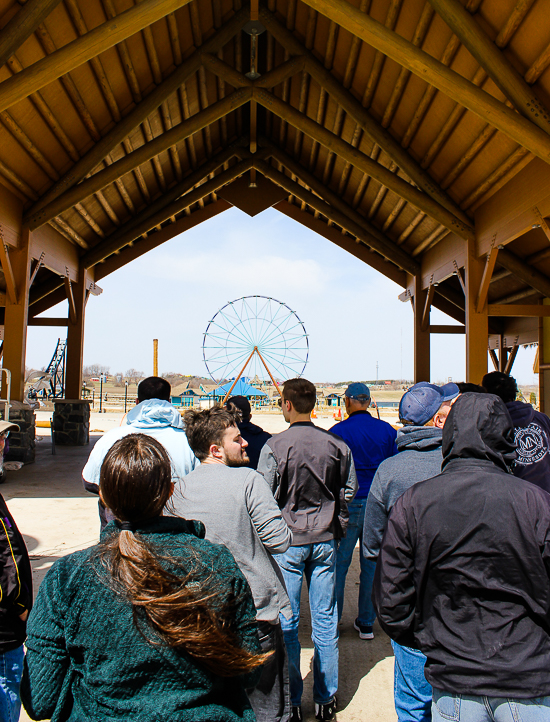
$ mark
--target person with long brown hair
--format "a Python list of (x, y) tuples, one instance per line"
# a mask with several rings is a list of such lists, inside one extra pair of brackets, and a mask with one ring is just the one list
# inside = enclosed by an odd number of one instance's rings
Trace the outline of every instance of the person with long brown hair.
[(98, 545), (60, 559), (50, 569), (41, 586), (28, 625), (27, 653), (22, 688), (22, 702), (32, 719), (126, 721), (151, 722), (162, 719), (178, 722), (255, 720), (245, 690), (255, 684), (266, 655), (260, 655), (252, 594), (246, 581), (226, 547), (206, 542), (202, 523), (160, 516), (173, 491), (171, 462), (160, 442), (142, 434), (126, 436), (111, 447), (101, 467), (100, 496), (116, 518), (106, 528)]

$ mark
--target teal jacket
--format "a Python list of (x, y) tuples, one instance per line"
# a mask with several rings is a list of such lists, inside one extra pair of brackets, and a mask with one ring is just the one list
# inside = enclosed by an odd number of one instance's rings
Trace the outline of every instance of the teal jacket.
[[(223, 678), (213, 674), (183, 652), (177, 652), (161, 642), (154, 644), (147, 640), (134, 624), (131, 606), (125, 597), (114, 592), (101, 577), (107, 572), (98, 563), (96, 546), (59, 559), (50, 569), (41, 585), (28, 624), (27, 652), (21, 694), (25, 708), (32, 719), (109, 722), (135, 720), (141, 722), (161, 721), (230, 722), (255, 719), (244, 689), (256, 684), (259, 673), (235, 678)], [(260, 651), (252, 597), (248, 584), (227, 549), (204, 540), (204, 525), (177, 518), (162, 517), (142, 525), (137, 530), (162, 554), (179, 560), (183, 566), (188, 558), (199, 567), (199, 576), (218, 584), (218, 599), (220, 606), (226, 603), (234, 605), (234, 632), (244, 648), (254, 652)], [(120, 533), (113, 521), (102, 534)]]

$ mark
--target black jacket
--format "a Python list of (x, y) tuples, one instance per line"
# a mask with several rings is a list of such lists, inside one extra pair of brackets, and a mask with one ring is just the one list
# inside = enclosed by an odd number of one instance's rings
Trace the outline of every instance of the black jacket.
[(271, 488), (282, 512), (283, 517), (292, 532), (292, 546), (297, 546), (339, 539), (345, 534), (349, 515), (347, 504), (354, 498), (357, 490), (357, 480), (351, 451), (340, 437), (309, 422), (295, 422), (285, 431), (271, 437), (262, 449), (258, 467)]
[(32, 574), (29, 557), (24, 540), (15, 523), (2, 496), (0, 495), (0, 646), (0, 654), (15, 649), (23, 644), (26, 638), (26, 624), (19, 619), (19, 615), (32, 608), (33, 595), (32, 590)]
[(514, 401), (506, 404), (515, 428), (515, 440), (517, 447), (517, 457), (513, 466), (514, 475), (531, 482), (550, 493), (550, 419), (544, 414), (537, 411), (529, 404), (518, 401)]
[(443, 473), (413, 486), (400, 497), (393, 507), (376, 568), (373, 597), (382, 628), (398, 643), (419, 648), (427, 657), (425, 676), (435, 688), (458, 694), (527, 698), (550, 695), (550, 496), (536, 486), (515, 477), (507, 471), (515, 455), (512, 422), (503, 402), (494, 395), (466, 393), (454, 403), (443, 431)]
[(253, 469), (257, 469), (260, 453), (263, 447), (271, 435), (260, 427), (247, 420), (237, 424), (242, 436), (248, 443), (246, 450), (250, 460), (246, 466)]

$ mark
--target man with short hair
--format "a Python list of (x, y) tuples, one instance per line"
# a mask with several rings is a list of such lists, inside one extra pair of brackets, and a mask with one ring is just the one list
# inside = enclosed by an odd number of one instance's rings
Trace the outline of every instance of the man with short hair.
[[(363, 537), (363, 552), (365, 557), (374, 561), (378, 558), (379, 552), (391, 509), (398, 498), (413, 485), (440, 473), (443, 458), (441, 449), (443, 429), (453, 400), (459, 396), (459, 388), (451, 382), (441, 387), (421, 381), (412, 387), (402, 396), (399, 406), (399, 415), (403, 428), (397, 433), (397, 444), (398, 454), (382, 462), (375, 474), (367, 501)], [(395, 656), (394, 701), (399, 722), (429, 722), (431, 715), (432, 691), (424, 675), (425, 656), (419, 651), (392, 641)]]
[[(91, 493), (99, 494), (100, 469), (106, 454), (114, 443), (126, 435), (134, 433), (142, 433), (154, 438), (162, 444), (171, 458), (173, 471), (173, 481), (177, 482), (196, 468), (199, 462), (191, 450), (185, 432), (181, 415), (171, 404), (171, 386), (164, 378), (152, 376), (145, 379), (138, 385), (138, 404), (127, 413), (126, 424), (106, 432), (95, 444), (82, 473), (84, 487)], [(114, 517), (99, 500), (99, 511), (102, 529)]]
[(270, 485), (293, 535), (292, 545), (289, 550), (277, 558), (283, 574), (292, 607), (292, 618), (281, 620), (289, 661), (292, 722), (303, 720), (301, 706), (303, 683), (300, 670), (300, 646), (298, 635), (302, 581), (305, 574), (308, 586), (314, 648), (313, 676), (316, 720), (331, 720), (335, 718), (336, 696), (338, 685), (338, 619), (335, 589), (336, 544), (344, 535), (348, 517), (347, 505), (353, 498), (358, 487), (351, 452), (343, 440), (330, 432), (316, 427), (311, 421), (311, 414), (316, 402), (316, 387), (310, 382), (299, 377), (285, 382), (281, 391), (281, 404), (284, 418), (290, 425), (289, 429), (270, 438), (261, 452), (258, 468)]
[(202, 410), (188, 410), (185, 415), (185, 427), (190, 446), (201, 462), (201, 466), (186, 477), (183, 484), (177, 486), (168, 511), (189, 519), (196, 519), (205, 523), (207, 540), (226, 546), (233, 555), (251, 587), (257, 612), (260, 640), (263, 652), (274, 651), (273, 655), (263, 667), (261, 679), (255, 689), (249, 691), (249, 698), (258, 722), (288, 722), (290, 715), (288, 667), (279, 615), (290, 616), (291, 608), (279, 569), (272, 556), (285, 552), (291, 541), (291, 533), (263, 476), (246, 466), (249, 459), (246, 452), (247, 444), (237, 426), (241, 414), (221, 407)]
[(516, 400), (518, 392), (517, 383), (514, 378), (504, 373), (495, 371), (487, 374), (483, 378), (483, 385), (489, 393), (499, 396), (504, 402), (513, 422), (517, 455), (511, 470), (514, 475), (535, 484), (550, 493), (550, 420), (547, 415), (536, 411), (531, 404)]
[[(331, 432), (341, 437), (346, 443), (352, 452), (358, 483), (358, 491), (353, 501), (348, 504), (349, 520), (346, 535), (339, 543), (336, 560), (336, 591), (338, 610), (338, 619), (342, 618), (346, 577), (357, 541), (362, 541), (363, 528), (367, 498), (374, 475), (381, 462), (397, 453), (395, 441), (397, 432), (389, 423), (371, 416), (368, 410), (371, 400), (368, 385), (356, 381), (348, 386), (344, 395), (344, 401), (348, 418), (332, 427)], [(358, 605), (358, 613), (353, 626), (359, 633), (359, 637), (366, 640), (374, 638), (373, 625), (376, 617), (371, 598), (375, 566), (375, 562), (364, 557), (362, 542), (360, 545), (360, 575)]]
[(271, 438), (271, 434), (265, 431), (258, 425), (251, 423), (251, 406), (249, 400), (245, 396), (239, 395), (230, 398), (226, 403), (226, 407), (231, 410), (231, 404), (241, 412), (241, 419), (237, 424), (243, 438), (247, 442), (247, 446), (246, 450), (249, 460), (245, 465), (253, 469), (257, 469), (260, 453), (267, 440)]
[(513, 425), (502, 399), (490, 394), (465, 393), (453, 404), (443, 430), (443, 468), (440, 475), (412, 486), (394, 503), (380, 550), (373, 588), (373, 598), (381, 626), (397, 643), (422, 650), (427, 656), (425, 674), (433, 689), (432, 715), (434, 722), (453, 720), (457, 722), (549, 722), (550, 711), (550, 496), (538, 487), (508, 473), (515, 456)]

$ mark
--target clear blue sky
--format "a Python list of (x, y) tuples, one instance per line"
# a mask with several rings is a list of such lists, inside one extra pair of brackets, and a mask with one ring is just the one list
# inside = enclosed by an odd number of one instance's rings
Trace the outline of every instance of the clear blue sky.
[[(152, 373), (152, 339), (159, 338), (159, 371), (206, 375), (202, 357), (202, 338), (207, 324), (221, 306), (242, 296), (259, 294), (273, 297), (288, 304), (302, 319), (309, 335), (310, 360), (304, 375), (314, 381), (333, 381), (374, 378), (379, 363), (379, 378), (413, 378), (413, 334), (411, 305), (398, 301), (399, 286), (320, 236), (272, 209), (252, 218), (234, 208), (168, 242), (101, 281), (102, 295), (90, 298), (87, 308), (84, 362), (106, 365), (114, 372), (135, 368), (147, 374)], [(431, 381), (464, 380), (464, 336), (432, 336)], [(39, 369), (48, 363), (62, 329), (30, 328), (26, 364)], [(520, 383), (535, 383), (537, 378), (532, 371), (534, 349), (520, 349), (513, 372)], [(432, 311), (432, 323), (453, 322), (439, 311)], [(66, 315), (66, 302), (45, 314), (51, 316)]]

